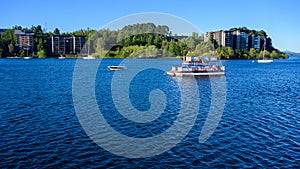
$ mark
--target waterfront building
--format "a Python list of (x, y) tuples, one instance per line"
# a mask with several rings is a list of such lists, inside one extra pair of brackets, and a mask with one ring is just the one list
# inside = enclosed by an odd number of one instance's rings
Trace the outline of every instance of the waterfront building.
[(255, 48), (258, 52), (260, 49), (260, 36), (258, 35), (251, 35), (251, 36), (247, 33), (243, 31), (237, 30), (232, 31), (230, 30), (218, 30), (220, 31), (208, 32), (207, 32), (205, 37), (205, 41), (209, 41), (210, 38), (213, 38), (217, 43), (219, 47), (230, 47), (235, 50), (248, 50), (251, 48)]
[(230, 47), (233, 48), (233, 36), (232, 31), (223, 31), (223, 35), (222, 38), (223, 36), (222, 42), (222, 46), (226, 47)]
[(213, 38), (216, 42), (219, 47), (224, 47), (223, 44), (223, 30), (219, 30), (221, 31), (207, 32), (205, 37), (205, 41), (209, 41), (210, 38)]
[(86, 51), (85, 50), (86, 36), (73, 36), (72, 39), (72, 43), (73, 43), (72, 47), (73, 51), (72, 49), (73, 54), (77, 54), (81, 53), (82, 50)]
[(32, 52), (34, 47), (34, 43), (33, 39), (34, 35), (34, 32), (30, 30), (16, 30), (15, 29), (14, 34), (16, 37), (16, 46), (19, 50), (23, 50), (28, 52)]
[(213, 38), (217, 43), (219, 47), (233, 47), (233, 36), (232, 31), (224, 30), (219, 30), (221, 31), (208, 32), (206, 33), (205, 40), (206, 42), (209, 41), (210, 38)]
[(48, 42), (48, 46), (50, 46), (50, 49), (48, 49), (53, 55), (57, 55), (74, 54), (78, 54), (82, 51), (81, 50), (85, 49), (86, 37), (84, 36), (76, 36), (68, 37), (61, 35), (54, 35), (49, 38), (47, 38)]
[(65, 37), (61, 35), (54, 35), (52, 36), (51, 37), (51, 50), (52, 54), (57, 55), (61, 55), (65, 54)]
[(250, 35), (251, 43), (251, 48), (253, 48), (257, 50), (258, 51), (260, 51), (260, 43), (261, 39), (259, 35), (252, 35), (251, 37)]
[(248, 50), (248, 41), (249, 37), (248, 39), (248, 34), (245, 32), (238, 30), (234, 31), (233, 30), (233, 35), (235, 40), (235, 44), (234, 49), (241, 50)]
[(65, 45), (65, 53), (63, 54), (73, 54), (73, 38), (71, 37), (65, 37), (65, 41), (64, 39)]

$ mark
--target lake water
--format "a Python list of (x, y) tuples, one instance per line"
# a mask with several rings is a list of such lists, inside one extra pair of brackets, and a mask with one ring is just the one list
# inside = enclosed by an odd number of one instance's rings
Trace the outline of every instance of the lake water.
[[(226, 77), (202, 77), (194, 79), (180, 79), (166, 76), (164, 70), (170, 70), (171, 66), (180, 64), (180, 60), (153, 59), (149, 60), (135, 59), (124, 61), (129, 70), (115, 72), (107, 70), (107, 66), (119, 64), (122, 59), (103, 59), (98, 67), (99, 60), (51, 59), (0, 59), (0, 168), (149, 168), (180, 168), (251, 167), (268, 168), (272, 167), (289, 168), (298, 168), (300, 161), (300, 58), (292, 58), (287, 60), (276, 60), (271, 64), (260, 64), (249, 61), (222, 61), (226, 68)], [(226, 96), (222, 95), (225, 104), (216, 128), (210, 137), (202, 143), (199, 142), (199, 136), (212, 107), (213, 98), (214, 82), (226, 82)], [(131, 143), (123, 144), (119, 135), (126, 136), (133, 140), (147, 138), (155, 138), (174, 126), (179, 118), (181, 110), (184, 104), (183, 100), (195, 105), (185, 108), (191, 112), (197, 107), (196, 116), (188, 115), (181, 118), (183, 130), (160, 138), (163, 144), (159, 145), (153, 140), (132, 148)], [(142, 112), (157, 107), (163, 111), (148, 118), (144, 116), (126, 114), (126, 119), (120, 111), (133, 111)], [(93, 103), (104, 118), (92, 117), (96, 111), (95, 107), (88, 107)], [(147, 156), (147, 152), (153, 150), (157, 153), (153, 156), (142, 157)], [(140, 146), (147, 148), (143, 154), (138, 153)], [(106, 122), (116, 133), (107, 130)], [(182, 93), (180, 84), (187, 85)], [(95, 127), (95, 131), (90, 132), (85, 129)], [(135, 151), (135, 158), (127, 157)], [(170, 145), (166, 151), (157, 152)], [(102, 120), (101, 126), (94, 126)], [(136, 69), (136, 74), (130, 71)], [(151, 104), (159, 106), (153, 108)]]

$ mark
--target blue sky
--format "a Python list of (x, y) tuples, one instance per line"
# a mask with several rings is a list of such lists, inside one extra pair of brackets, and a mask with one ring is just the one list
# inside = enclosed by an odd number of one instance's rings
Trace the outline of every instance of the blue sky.
[[(25, 1), (17, 0), (13, 1), (2, 1), (0, 13), (0, 28), (10, 28), (15, 25), (20, 25), (23, 27), (31, 27), (31, 25), (40, 25), (44, 28), (47, 22), (48, 31), (52, 31), (57, 27), (63, 32), (69, 32), (81, 29), (99, 29), (111, 22), (128, 15), (146, 12), (159, 12), (166, 13), (180, 17), (190, 22), (196, 26), (203, 32), (245, 26), (251, 29), (261, 30), (262, 29), (266, 31), (273, 41), (273, 46), (283, 51), (288, 50), (296, 52), (300, 52), (300, 18), (300, 1), (296, 0), (254, 0), (250, 1), (242, 0), (209, 0), (205, 1), (199, 0), (150, 0), (146, 1), (138, 0), (132, 0), (128, 1), (116, 0), (109, 1), (93, 0), (79, 1), (75, 0), (71, 1), (55, 0), (48, 1), (38, 0), (29, 0)], [(180, 34), (183, 32), (175, 32), (171, 32)]]

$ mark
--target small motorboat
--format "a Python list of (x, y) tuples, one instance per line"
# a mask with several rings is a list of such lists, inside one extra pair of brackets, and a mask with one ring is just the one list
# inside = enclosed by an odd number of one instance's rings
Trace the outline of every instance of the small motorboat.
[(27, 60), (33, 58), (28, 56), (23, 58)]
[(63, 56), (60, 56), (57, 58), (61, 60), (64, 59), (66, 58)]
[(92, 60), (96, 58), (93, 56), (89, 55), (85, 57), (82, 58), (86, 60)]
[(111, 70), (125, 70), (128, 68), (125, 66), (108, 66), (108, 69)]

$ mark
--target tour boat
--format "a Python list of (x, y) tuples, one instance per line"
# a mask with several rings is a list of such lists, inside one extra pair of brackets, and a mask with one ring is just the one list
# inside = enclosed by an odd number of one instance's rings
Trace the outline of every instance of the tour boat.
[(173, 66), (171, 70), (167, 72), (167, 75), (172, 76), (218, 76), (225, 75), (225, 66), (221, 66), (218, 60), (218, 59), (211, 57), (203, 57), (194, 56), (190, 57), (185, 57), (183, 58), (183, 62), (181, 66)]

